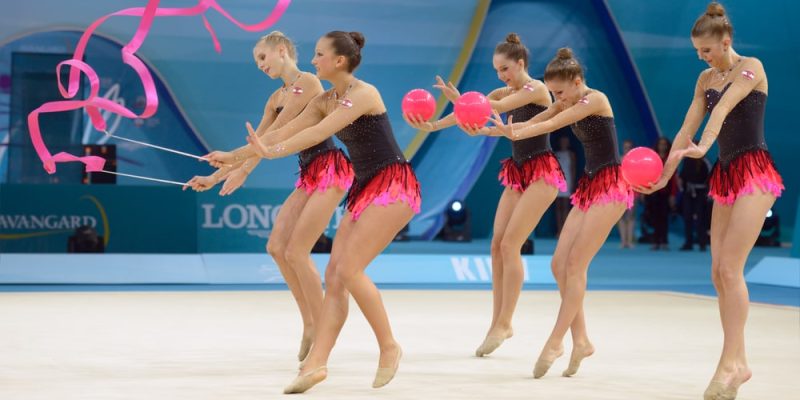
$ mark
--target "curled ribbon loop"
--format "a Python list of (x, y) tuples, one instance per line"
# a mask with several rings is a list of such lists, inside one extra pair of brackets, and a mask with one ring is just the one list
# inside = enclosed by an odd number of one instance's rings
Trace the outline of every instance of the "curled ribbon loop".
[[(208, 9), (213, 9), (238, 27), (249, 32), (253, 32), (265, 30), (279, 20), (292, 0), (278, 0), (271, 12), (264, 20), (255, 24), (244, 24), (234, 18), (218, 4), (216, 0), (199, 0), (196, 6), (185, 8), (158, 8), (159, 0), (149, 0), (146, 7), (128, 8), (103, 16), (91, 24), (82, 35), (71, 59), (58, 64), (56, 73), (59, 77), (62, 66), (70, 67), (69, 78), (66, 89), (58, 79), (58, 88), (60, 93), (66, 100), (48, 102), (33, 110), (28, 116), (28, 127), (33, 145), (47, 172), (51, 174), (56, 173), (56, 162), (83, 162), (87, 172), (102, 171), (105, 163), (104, 158), (93, 156), (79, 157), (64, 152), (53, 155), (49, 152), (42, 138), (39, 123), (39, 114), (68, 111), (85, 108), (95, 129), (103, 132), (106, 128), (106, 124), (99, 110), (104, 110), (130, 118), (150, 118), (158, 109), (158, 99), (154, 79), (145, 65), (135, 54), (146, 39), (155, 17), (201, 16), (205, 27), (210, 35), (216, 51), (221, 52), (221, 45), (205, 14)], [(88, 41), (99, 26), (112, 16), (127, 16), (142, 17), (133, 38), (122, 49), (122, 60), (138, 74), (144, 89), (146, 102), (142, 113), (138, 114), (112, 101), (98, 96), (100, 83), (97, 73), (83, 59)], [(81, 73), (87, 77), (90, 87), (90, 95), (84, 100), (70, 100), (79, 93)]]

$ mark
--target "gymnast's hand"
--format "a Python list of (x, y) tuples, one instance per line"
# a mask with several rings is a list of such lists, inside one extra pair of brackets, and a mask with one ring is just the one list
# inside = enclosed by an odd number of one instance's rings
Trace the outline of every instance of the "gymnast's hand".
[(685, 157), (698, 159), (704, 157), (707, 151), (705, 150), (694, 143), (690, 142), (686, 148), (675, 152), (679, 159)]
[(436, 83), (433, 87), (441, 90), (443, 94), (447, 97), (449, 101), (455, 103), (461, 94), (452, 82), (445, 83), (440, 76), (436, 76)]
[(213, 151), (202, 158), (207, 160), (212, 167), (219, 168), (231, 165), (235, 162), (235, 157), (232, 152), (217, 151)]
[(196, 176), (191, 179), (183, 186), (182, 190), (185, 191), (189, 187), (190, 187), (197, 192), (202, 192), (210, 189), (214, 187), (218, 182), (213, 176)]
[(219, 193), (222, 196), (230, 195), (240, 187), (241, 187), (247, 178), (249, 174), (244, 168), (240, 167), (235, 170), (229, 174), (225, 181), (222, 188)]
[(633, 186), (633, 189), (637, 192), (647, 195), (651, 194), (660, 190), (664, 188), (669, 180), (669, 178), (662, 175), (657, 182), (652, 183), (648, 186)]
[[(684, 157), (688, 149), (677, 150), (670, 153), (664, 165), (661, 176), (658, 181), (647, 186), (634, 186), (633, 189), (638, 192), (647, 195), (660, 190), (665, 187), (674, 173), (683, 157)], [(688, 146), (695, 146), (692, 142)]]
[(425, 120), (419, 115), (411, 115), (403, 114), (403, 117), (407, 124), (416, 129), (428, 132), (437, 130), (435, 124), (431, 122)]
[(496, 126), (489, 128), (482, 128), (485, 130), (484, 134), (492, 136), (504, 136), (512, 140), (517, 140), (518, 136), (514, 134), (512, 126), (513, 122), (513, 115), (508, 115), (508, 122), (504, 123), (501, 117), (497, 111), (493, 109), (493, 117), (489, 120)]
[(473, 136), (485, 135), (485, 129), (476, 124), (462, 124), (461, 122), (457, 122), (457, 126), (462, 130), (468, 134), (468, 135)]
[(247, 122), (246, 125), (249, 135), (246, 139), (247, 141), (253, 148), (258, 155), (263, 158), (271, 159), (276, 157), (277, 153), (281, 146), (281, 144), (277, 144), (272, 146), (268, 146), (263, 143), (258, 136), (249, 122)]

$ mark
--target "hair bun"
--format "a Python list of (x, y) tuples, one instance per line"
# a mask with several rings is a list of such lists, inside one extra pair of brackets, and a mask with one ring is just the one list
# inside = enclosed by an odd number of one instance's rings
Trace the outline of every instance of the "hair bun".
[(354, 41), (360, 50), (364, 47), (365, 43), (365, 38), (363, 34), (359, 32), (347, 32)]
[(578, 78), (584, 79), (584, 74), (583, 69), (579, 62), (575, 58), (572, 49), (565, 47), (561, 47), (557, 52), (555, 56), (548, 64), (545, 69), (544, 76), (544, 81), (556, 80), (569, 81)]
[(705, 14), (711, 17), (724, 17), (726, 13), (725, 9), (720, 3), (716, 2), (711, 2), (708, 6), (706, 10)]
[(505, 41), (508, 43), (517, 44), (521, 44), (521, 40), (519, 36), (515, 33), (510, 33), (506, 36)]
[(574, 55), (571, 49), (567, 47), (563, 47), (558, 50), (556, 56), (557, 59), (561, 59), (566, 60), (575, 58), (574, 57)]

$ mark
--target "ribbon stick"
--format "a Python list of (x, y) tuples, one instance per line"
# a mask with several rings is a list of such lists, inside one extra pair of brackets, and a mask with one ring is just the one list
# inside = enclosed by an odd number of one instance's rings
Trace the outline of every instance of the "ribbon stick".
[(184, 183), (173, 181), (154, 178), (143, 176), (114, 172), (105, 170), (95, 171), (99, 172), (115, 175), (151, 181), (176, 185), (183, 186), (187, 185), (189, 183)]
[(207, 158), (184, 152), (160, 146), (127, 138), (111, 134), (111, 133), (105, 130), (103, 132), (108, 136), (116, 139), (145, 146), (180, 155), (193, 158), (200, 160), (207, 161)]
[[(160, 0), (149, 0), (145, 7), (129, 8), (104, 16), (93, 22), (81, 36), (72, 58), (58, 64), (56, 73), (60, 77), (60, 69), (64, 66), (70, 67), (67, 89), (59, 79), (58, 88), (60, 93), (66, 100), (48, 102), (33, 110), (28, 116), (28, 127), (33, 145), (47, 172), (51, 174), (56, 173), (56, 164), (60, 162), (83, 162), (87, 172), (100, 172), (105, 160), (94, 156), (80, 157), (65, 153), (51, 154), (42, 138), (39, 123), (39, 115), (45, 113), (61, 112), (85, 108), (95, 129), (105, 131), (107, 126), (99, 110), (105, 110), (129, 118), (148, 118), (157, 112), (158, 100), (155, 84), (151, 74), (142, 61), (134, 54), (146, 39), (155, 17), (201, 16), (205, 27), (209, 32), (216, 51), (221, 52), (221, 45), (205, 14), (209, 9), (213, 9), (238, 27), (249, 32), (265, 30), (279, 20), (292, 0), (277, 0), (276, 5), (265, 19), (255, 24), (244, 24), (235, 19), (214, 0), (199, 0), (196, 6), (185, 8), (158, 8)], [(127, 16), (142, 17), (133, 38), (121, 49), (122, 61), (131, 67), (139, 76), (144, 89), (146, 102), (144, 110), (138, 115), (132, 111), (114, 102), (98, 96), (99, 90), (99, 79), (94, 69), (82, 60), (89, 40), (96, 29), (111, 16)], [(90, 94), (85, 100), (72, 100), (79, 92), (82, 73), (87, 76), (90, 87)]]

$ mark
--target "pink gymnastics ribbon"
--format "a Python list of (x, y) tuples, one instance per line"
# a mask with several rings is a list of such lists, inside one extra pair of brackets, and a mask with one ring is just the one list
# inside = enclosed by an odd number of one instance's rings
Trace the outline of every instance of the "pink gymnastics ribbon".
[[(80, 38), (72, 58), (58, 64), (56, 73), (60, 78), (60, 71), (63, 65), (70, 67), (68, 89), (64, 88), (59, 78), (58, 87), (61, 95), (66, 99), (75, 97), (80, 87), (81, 72), (87, 76), (90, 86), (90, 95), (84, 100), (68, 100), (54, 101), (43, 104), (28, 115), (28, 126), (32, 142), (47, 172), (51, 174), (56, 173), (56, 162), (83, 162), (87, 172), (102, 171), (106, 160), (96, 156), (79, 157), (62, 152), (52, 156), (42, 139), (39, 123), (39, 114), (73, 110), (85, 108), (95, 129), (103, 132), (106, 128), (106, 124), (100, 112), (101, 108), (128, 118), (148, 118), (157, 112), (158, 98), (153, 78), (144, 63), (134, 54), (143, 43), (148, 34), (155, 16), (191, 16), (202, 15), (203, 23), (210, 34), (216, 51), (220, 53), (221, 47), (216, 35), (205, 15), (208, 8), (213, 8), (241, 29), (250, 32), (265, 30), (279, 20), (292, 0), (278, 0), (271, 13), (261, 22), (254, 24), (244, 24), (235, 19), (218, 4), (216, 0), (199, 0), (197, 5), (187, 8), (158, 8), (159, 0), (149, 0), (144, 8), (139, 7), (124, 9), (100, 18), (90, 25)], [(82, 61), (88, 41), (98, 26), (111, 16), (133, 16), (142, 17), (139, 25), (133, 37), (121, 50), (123, 62), (133, 68), (139, 76), (143, 85), (146, 99), (144, 111), (138, 115), (132, 111), (110, 100), (98, 96), (99, 90), (99, 79), (97, 73), (86, 63)]]

